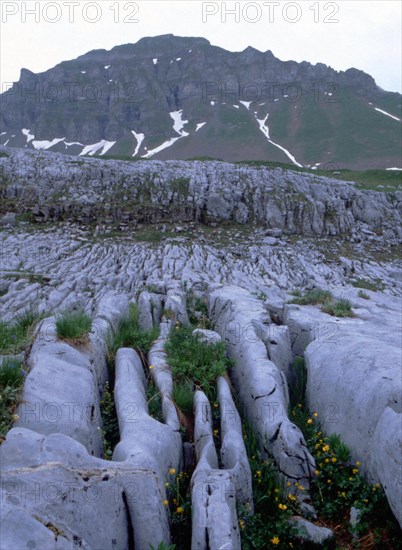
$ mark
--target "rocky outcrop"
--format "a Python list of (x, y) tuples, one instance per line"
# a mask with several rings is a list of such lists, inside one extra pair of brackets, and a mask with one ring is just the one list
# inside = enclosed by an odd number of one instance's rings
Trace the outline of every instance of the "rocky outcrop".
[(19, 418), (15, 426), (29, 429), (42, 434), (61, 433), (71, 437), (85, 446), (90, 454), (102, 457), (103, 447), (100, 431), (101, 426), (99, 389), (103, 387), (107, 379), (106, 361), (105, 357), (107, 336), (115, 327), (118, 319), (128, 313), (128, 301), (125, 296), (113, 294), (105, 297), (98, 307), (94, 325), (87, 344), (80, 349), (58, 339), (54, 318), (47, 318), (40, 325), (29, 356), (28, 365), (30, 370), (25, 382), (21, 403), (17, 411)]
[(134, 225), (140, 223), (158, 223), (169, 218), (178, 221), (232, 221), (239, 224), (255, 223), (265, 227), (278, 229), (307, 236), (332, 236), (359, 234), (361, 238), (384, 238), (391, 243), (402, 242), (401, 222), (402, 196), (399, 192), (385, 193), (358, 190), (351, 184), (307, 174), (275, 168), (258, 168), (214, 162), (174, 162), (143, 161), (135, 163), (89, 159), (80, 160), (59, 154), (41, 153), (9, 149), (8, 157), (0, 157), (0, 174), (2, 185), (2, 194), (8, 207), (20, 211), (30, 212), (39, 221), (71, 220), (86, 223), (103, 220)]
[(330, 317), (313, 306), (285, 305), (284, 322), (292, 327), (292, 341), (295, 354), (304, 355), (307, 368), (307, 392), (310, 409), (317, 411), (324, 431), (329, 434), (338, 433), (351, 450), (353, 461), (361, 461), (362, 470), (373, 483), (379, 482), (383, 486), (392, 509), (402, 526), (402, 487), (400, 478), (402, 439), (402, 403), (400, 329), (400, 303), (380, 294), (373, 294), (374, 301), (362, 299), (352, 295), (352, 291), (343, 291), (343, 297), (353, 298), (355, 318), (339, 319)]
[(209, 297), (209, 313), (216, 330), (221, 334), (228, 347), (229, 356), (236, 362), (232, 372), (232, 377), (247, 417), (254, 427), (261, 449), (274, 457), (280, 474), (293, 485), (298, 482), (308, 489), (315, 467), (314, 460), (308, 451), (302, 433), (288, 418), (288, 389), (285, 374), (269, 359), (267, 347), (259, 336), (262, 332), (269, 333), (271, 321), (261, 302), (244, 289), (227, 286), (212, 292)]

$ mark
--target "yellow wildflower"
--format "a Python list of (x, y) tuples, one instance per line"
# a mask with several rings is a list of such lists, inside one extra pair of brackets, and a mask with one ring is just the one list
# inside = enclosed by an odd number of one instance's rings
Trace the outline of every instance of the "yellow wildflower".
[(278, 505), (279, 509), (280, 509), (284, 511), (288, 508), (287, 507), (285, 504), (281, 504), (281, 503)]
[(311, 425), (313, 422), (313, 421), (310, 417), (307, 421), (307, 424)]
[(155, 368), (154, 365), (150, 365), (149, 368), (150, 369), (154, 369)]
[(356, 461), (356, 466), (361, 466), (361, 462), (360, 461)]
[(316, 412), (314, 412), (313, 415), (314, 417), (318, 417), (318, 413)]
[(352, 471), (353, 474), (356, 474), (360, 471), (356, 468), (354, 468)]
[(245, 527), (245, 523), (243, 519), (240, 519), (239, 524), (241, 529), (244, 529)]
[(337, 461), (336, 457), (333, 457), (332, 460), (333, 463), (336, 463)]
[(315, 474), (318, 475), (320, 474), (319, 470), (315, 470)]
[(280, 542), (280, 540), (278, 536), (274, 536), (271, 540), (271, 543), (274, 545), (278, 545)]
[(180, 513), (184, 513), (182, 512), (184, 511), (182, 507), (178, 507), (176, 510), (176, 512), (180, 514)]
[(174, 468), (170, 468), (169, 470), (169, 474), (174, 475), (176, 471)]
[(324, 452), (328, 452), (330, 448), (328, 444), (322, 447), (324, 448), (322, 449)]
[(165, 506), (168, 506), (169, 503), (168, 500), (165, 499), (163, 502), (164, 507)]

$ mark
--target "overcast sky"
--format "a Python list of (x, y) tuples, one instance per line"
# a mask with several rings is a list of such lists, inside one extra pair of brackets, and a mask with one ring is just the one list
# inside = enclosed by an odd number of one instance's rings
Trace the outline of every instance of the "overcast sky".
[[(401, 91), (401, 2), (397, 0), (342, 0), (334, 2), (308, 0), (272, 2), (204, 2), (196, 0), (141, 0), (136, 2), (100, 0), (14, 1), (2, 0), (0, 4), (1, 15), (0, 50), (0, 80), (2, 84), (18, 80), (21, 68), (27, 68), (34, 72), (42, 72), (67, 59), (73, 59), (93, 49), (109, 49), (120, 44), (137, 42), (141, 37), (170, 33), (181, 36), (204, 36), (212, 43), (232, 51), (240, 51), (250, 45), (262, 51), (270, 50), (282, 60), (308, 61), (313, 63), (322, 62), (338, 70), (356, 67), (372, 75), (379, 86), (387, 90)], [(224, 12), (235, 8), (237, 16)], [(30, 14), (36, 4), (36, 14)]]

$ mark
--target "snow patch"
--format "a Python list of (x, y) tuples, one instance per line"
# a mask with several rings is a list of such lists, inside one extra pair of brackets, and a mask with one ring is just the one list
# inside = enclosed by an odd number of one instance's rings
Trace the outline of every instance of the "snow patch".
[(196, 127), (196, 130), (195, 131), (197, 132), (207, 123), (205, 122), (201, 123), (198, 123)]
[(85, 74), (88, 72), (86, 71), (81, 71), (81, 74)]
[(98, 143), (86, 146), (84, 148), (80, 154), (78, 155), (80, 156), (87, 155), (87, 154), (91, 156), (98, 152), (101, 148), (102, 150), (100, 154), (100, 155), (104, 155), (109, 149), (115, 145), (116, 141), (111, 142), (109, 141), (103, 140), (99, 142)]
[(402, 168), (392, 167), (393, 168), (388, 168), (385, 170), (390, 171), (402, 171)]
[(183, 130), (184, 125), (188, 123), (188, 120), (183, 121), (182, 118), (182, 110), (178, 111), (177, 111), (169, 113), (174, 122), (173, 129), (182, 137), (188, 136), (189, 134)]
[(274, 99), (274, 103), (275, 102), (279, 101), (279, 98), (275, 98), (277, 99)]
[(293, 155), (290, 152), (280, 145), (274, 142), (270, 139), (269, 128), (267, 124), (266, 123), (268, 119), (269, 115), (269, 112), (264, 119), (258, 119), (256, 116), (256, 119), (262, 132), (266, 137), (269, 142), (270, 143), (276, 147), (282, 150), (295, 165), (301, 168), (303, 168), (301, 164), (297, 162)]
[(3, 145), (3, 146), (7, 146), (8, 142), (9, 144), (10, 139), (11, 138), (7, 139), (7, 140)]
[(46, 150), (61, 142), (65, 140), (65, 137), (61, 138), (55, 138), (51, 141), (45, 140), (40, 141), (34, 140), (32, 143), (33, 147), (38, 150)]
[(153, 64), (156, 65), (157, 65), (158, 62), (158, 58), (153, 58)]
[(30, 134), (30, 130), (28, 129), (22, 129), (22, 133), (27, 137), (27, 143), (28, 143), (33, 140), (34, 140), (35, 136), (32, 134)]
[(145, 138), (145, 135), (142, 133), (138, 133), (138, 134), (134, 131), (132, 131), (132, 133), (136, 139), (137, 141), (136, 149), (135, 150), (132, 156), (135, 157), (138, 153), (142, 143)]
[(401, 119), (385, 111), (378, 108), (375, 108), (375, 110), (391, 118), (400, 122), (401, 122)]
[(215, 105), (215, 101), (211, 101), (210, 103), (213, 107)]
[(174, 122), (173, 127), (174, 131), (179, 134), (179, 137), (175, 137), (163, 143), (156, 148), (148, 151), (142, 158), (148, 158), (154, 155), (167, 148), (171, 147), (174, 143), (180, 139), (189, 135), (190, 134), (183, 130), (184, 125), (188, 123), (188, 120), (182, 121), (182, 110), (168, 113)]
[(2, 132), (1, 134), (0, 132), (0, 136), (7, 134), (7, 132)]
[(107, 69), (106, 70), (110, 68), (111, 65), (107, 65), (103, 67), (105, 68), (103, 69)]
[(181, 61), (182, 58), (180, 57), (175, 59), (177, 60), (175, 61)]
[(234, 108), (239, 109), (239, 106), (237, 105), (233, 105)]
[(84, 147), (84, 144), (83, 144), (79, 142), (64, 142), (64, 143), (66, 147), (66, 148), (70, 146), (77, 145)]
[(248, 111), (252, 102), (250, 101), (240, 101), (238, 102), (245, 106)]

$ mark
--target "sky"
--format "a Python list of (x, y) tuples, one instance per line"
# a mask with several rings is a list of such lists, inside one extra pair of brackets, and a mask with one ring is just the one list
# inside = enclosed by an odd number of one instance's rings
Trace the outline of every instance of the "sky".
[(213, 44), (231, 51), (241, 51), (250, 45), (262, 51), (271, 50), (279, 59), (325, 63), (338, 71), (354, 67), (371, 74), (382, 89), (401, 92), (401, 2), (397, 0), (340, 0), (336, 2), (307, 0), (292, 2), (285, 0), (252, 2), (247, 0), (225, 2), (190, 0), (141, 0), (134, 2), (123, 0), (68, 0), (14, 1), (2, 0), (0, 4), (0, 81), (3, 91), (19, 78), (21, 67), (36, 72), (42, 72), (62, 61), (75, 58), (93, 49), (110, 49), (117, 45), (137, 42), (141, 37), (172, 33), (178, 36), (203, 36)]

